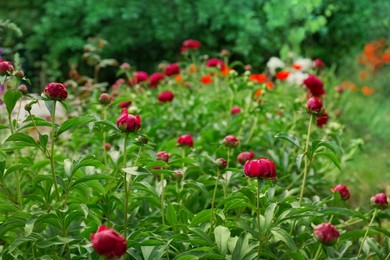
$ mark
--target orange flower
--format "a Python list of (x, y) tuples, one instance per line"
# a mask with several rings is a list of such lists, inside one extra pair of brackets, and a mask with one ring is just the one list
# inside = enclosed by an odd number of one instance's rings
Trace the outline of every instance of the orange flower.
[(274, 88), (274, 83), (270, 81), (265, 83), (268, 89), (271, 90)]
[(257, 97), (261, 96), (262, 92), (262, 89), (258, 89), (255, 93), (254, 96)]
[(252, 74), (251, 76), (250, 74), (249, 81), (260, 83), (264, 83), (268, 81), (266, 80), (268, 80), (266, 75), (264, 74)]
[(206, 75), (201, 77), (201, 82), (204, 84), (209, 84), (213, 82), (213, 79), (211, 75)]
[(175, 77), (174, 75), (175, 79), (178, 84), (182, 83), (182, 77), (179, 75), (175, 75)]
[(193, 72), (194, 74), (196, 70), (196, 66), (193, 64), (192, 63), (189, 67), (189, 73), (193, 74)]
[(374, 89), (370, 88), (366, 86), (362, 88), (362, 93), (367, 96), (372, 94), (374, 93)]
[(288, 77), (290, 73), (289, 71), (281, 71), (276, 74), (276, 78), (280, 80), (286, 80)]
[(354, 91), (356, 90), (356, 85), (353, 83), (348, 81), (344, 81), (339, 85), (342, 86), (344, 88), (345, 88), (353, 92)]
[(222, 70), (222, 74), (225, 76), (228, 76), (230, 71), (232, 70), (232, 69), (225, 66)]
[(382, 61), (387, 63), (390, 62), (390, 53), (383, 53), (382, 58), (381, 56)]
[(296, 70), (300, 70), (302, 67), (302, 65), (298, 64), (293, 64), (292, 67)]

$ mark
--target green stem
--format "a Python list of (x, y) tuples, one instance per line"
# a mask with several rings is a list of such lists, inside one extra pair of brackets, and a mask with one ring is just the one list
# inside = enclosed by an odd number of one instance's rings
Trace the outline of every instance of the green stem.
[[(124, 236), (126, 240), (127, 238), (127, 232), (128, 214), (128, 194), (129, 196), (127, 181), (127, 174), (128, 173), (124, 172), (124, 180), (123, 178), (124, 186), (125, 197), (124, 214)], [(124, 169), (126, 166), (126, 157), (127, 149), (128, 133), (126, 133), (125, 136), (123, 151), (123, 161), (122, 163)]]
[[(106, 139), (106, 133), (104, 130), (103, 135), (103, 151), (104, 163), (107, 168), (108, 163), (107, 158), (107, 150), (105, 149)], [(103, 120), (106, 120), (107, 116), (107, 107), (105, 106), (103, 106)]]
[(359, 259), (359, 257), (361, 253), (364, 243), (368, 234), (369, 228), (372, 225), (377, 213), (377, 209), (375, 209), (375, 210), (372, 217), (370, 222), (366, 228), (365, 234), (362, 241), (358, 252), (357, 255), (356, 259)]
[(257, 214), (258, 228), (259, 242), (257, 258), (258, 260), (261, 259), (261, 241), (262, 239), (260, 227), (261, 226), (260, 211), (260, 190), (262, 185), (262, 181), (259, 177), (258, 179), (257, 192), (256, 197), (257, 195)]
[(320, 255), (321, 257), (322, 249), (322, 244), (320, 243), (314, 258), (313, 260), (315, 260), (319, 259)]
[(309, 145), (310, 136), (312, 123), (314, 115), (310, 115), (310, 117), (308, 129), (306, 141), (304, 152), (305, 160), (305, 164), (304, 169), (303, 178), (300, 195), (299, 199), (299, 203), (302, 200), (305, 186), (307, 176), (308, 166), (310, 162), (310, 161), (307, 154)]
[(337, 224), (337, 228), (341, 228), (345, 227), (359, 223), (363, 221), (362, 219), (358, 219), (350, 222), (345, 222), (338, 225)]
[(51, 170), (54, 186), (58, 202), (59, 200), (60, 202), (60, 194), (58, 189), (58, 185), (57, 183), (55, 170), (54, 161), (55, 150), (54, 149), (55, 137), (56, 127), (55, 122), (56, 104), (56, 100), (54, 100), (53, 103), (52, 123), (51, 139), (51, 143), (50, 162)]
[[(228, 181), (228, 173), (226, 170), (225, 175), (225, 181), (223, 189), (224, 189), (224, 197), (225, 199), (227, 195), (229, 182)], [(226, 168), (229, 168), (230, 158), (231, 149), (229, 148), (227, 148), (227, 164)]]
[(160, 200), (161, 208), (162, 224), (165, 225), (164, 207), (164, 177), (162, 172), (161, 175), (161, 202)]
[(214, 213), (215, 199), (218, 185), (220, 174), (220, 172), (218, 168), (217, 170), (217, 175), (214, 189), (211, 205), (211, 227), (210, 231), (212, 232), (214, 228)]

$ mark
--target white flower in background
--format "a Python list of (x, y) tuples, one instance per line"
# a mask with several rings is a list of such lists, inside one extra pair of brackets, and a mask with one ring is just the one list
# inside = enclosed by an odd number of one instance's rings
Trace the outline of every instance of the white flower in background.
[(305, 79), (310, 75), (301, 71), (294, 71), (290, 73), (289, 76), (286, 81), (287, 81), (288, 84), (295, 85), (301, 85)]
[(285, 63), (280, 59), (276, 57), (271, 57), (269, 61), (267, 63), (267, 67), (271, 74), (274, 75), (275, 75), (277, 69), (279, 68), (283, 68), (285, 67)]
[(300, 58), (296, 60), (295, 60), (293, 64), (296, 66), (299, 66), (301, 71), (307, 71), (313, 68), (314, 64), (313, 60), (312, 60), (308, 58)]

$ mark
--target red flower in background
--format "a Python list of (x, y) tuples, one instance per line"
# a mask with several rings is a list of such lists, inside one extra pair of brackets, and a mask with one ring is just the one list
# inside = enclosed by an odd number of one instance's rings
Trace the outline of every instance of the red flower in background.
[(239, 106), (235, 106), (231, 109), (231, 113), (232, 115), (237, 114), (241, 112), (241, 108)]
[(318, 68), (322, 68), (326, 65), (324, 63), (321, 59), (315, 59), (314, 62), (314, 66)]
[(241, 152), (237, 157), (237, 161), (242, 165), (243, 165), (248, 161), (253, 159), (255, 155), (253, 152), (254, 151), (249, 151), (251, 152)]
[(206, 75), (201, 77), (201, 82), (206, 85), (209, 84), (211, 84), (213, 81), (213, 79), (211, 75)]
[(342, 200), (348, 200), (350, 197), (350, 193), (346, 186), (342, 185), (339, 184), (339, 185), (334, 186), (331, 190), (331, 191), (336, 192), (338, 192), (340, 195)]
[(253, 74), (249, 76), (249, 81), (260, 83), (266, 83), (268, 80), (267, 76), (264, 74)]
[(191, 135), (187, 134), (183, 135), (181, 135), (177, 140), (177, 144), (180, 146), (184, 146), (193, 147), (193, 139)]
[(118, 104), (118, 108), (119, 107), (123, 109), (124, 108), (129, 108), (127, 107), (131, 106), (132, 102), (130, 101), (124, 101), (126, 102), (122, 102)]
[(195, 50), (200, 48), (201, 47), (201, 43), (199, 41), (191, 39), (187, 39), (189, 40), (184, 41), (181, 48), (181, 52), (183, 53), (187, 52), (188, 49), (192, 49)]
[(165, 91), (161, 92), (158, 96), (158, 100), (163, 103), (172, 101), (174, 99), (174, 95), (173, 92), (169, 91)]
[(317, 225), (314, 230), (314, 233), (315, 235), (321, 242), (322, 243), (326, 245), (331, 245), (335, 243), (339, 237), (339, 233), (335, 227), (332, 224), (328, 223), (323, 223), (318, 225)]
[(157, 88), (157, 87), (162, 80), (164, 79), (164, 75), (160, 73), (154, 73), (150, 76), (149, 81), (149, 86), (153, 88)]
[(371, 198), (371, 202), (380, 208), (387, 208), (388, 206), (388, 202), (387, 197), (385, 193), (381, 193), (377, 194)]
[(206, 64), (207, 67), (217, 67), (221, 69), (222, 70), (226, 69), (225, 68), (225, 65), (223, 61), (219, 59), (215, 58), (211, 58), (213, 59), (208, 60)]
[(313, 97), (320, 97), (326, 93), (324, 89), (324, 85), (322, 81), (315, 76), (313, 75), (309, 75), (309, 77), (304, 80), (303, 83), (309, 91)]
[(168, 162), (170, 157), (170, 156), (167, 152), (163, 151), (161, 151), (156, 154), (156, 159), (162, 160), (166, 162)]
[(171, 64), (167, 65), (164, 71), (165, 75), (170, 76), (171, 76), (175, 75), (180, 74), (180, 68), (179, 64), (175, 63), (173, 64)]
[(321, 114), (323, 115), (318, 116), (317, 120), (316, 122), (317, 126), (322, 127), (327, 124), (329, 119), (329, 115), (326, 113)]
[(224, 145), (229, 148), (234, 148), (238, 146), (239, 145), (239, 141), (238, 141), (237, 137), (236, 137), (232, 135), (227, 135), (229, 136), (226, 136), (223, 142)]
[(127, 247), (126, 239), (115, 230), (102, 225), (99, 228), (95, 234), (90, 235), (92, 243), (94, 249), (98, 254), (107, 258), (107, 259), (111, 259), (115, 257), (119, 258), (126, 253)]
[(11, 62), (3, 60), (0, 60), (0, 75), (4, 75), (11, 74), (14, 72), (14, 68)]
[(323, 106), (321, 102), (318, 98), (314, 97), (311, 97), (307, 102), (307, 107), (309, 112), (314, 113), (312, 112), (318, 113), (320, 112)]
[(288, 77), (290, 73), (289, 71), (279, 71), (278, 73), (277, 71), (276, 77), (277, 79), (282, 80), (286, 80)]

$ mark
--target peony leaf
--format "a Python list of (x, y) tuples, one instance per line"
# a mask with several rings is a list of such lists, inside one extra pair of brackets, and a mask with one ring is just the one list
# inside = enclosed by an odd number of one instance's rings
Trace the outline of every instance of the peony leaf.
[(57, 137), (66, 131), (72, 128), (81, 126), (83, 125), (91, 122), (95, 120), (94, 119), (93, 117), (85, 116), (81, 116), (79, 117), (75, 117), (68, 120), (63, 123), (60, 127), (57, 132)]
[(300, 143), (298, 139), (294, 136), (290, 134), (286, 133), (279, 133), (274, 136), (277, 139), (281, 139), (286, 140), (293, 144), (299, 148), (300, 148)]
[(22, 93), (19, 91), (11, 89), (9, 89), (4, 95), (4, 102), (6, 106), (7, 112), (8, 110), (8, 114), (11, 114), (18, 100), (22, 97)]

